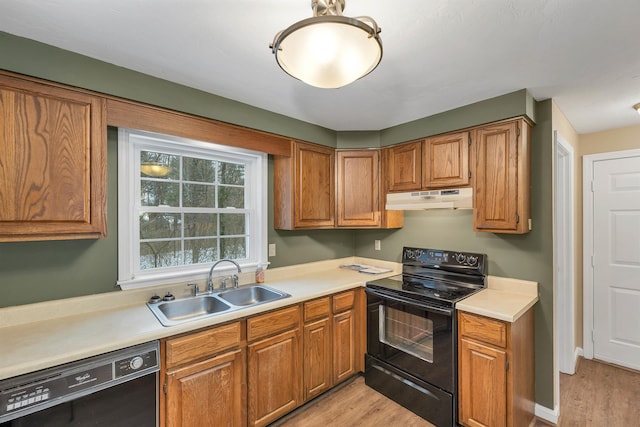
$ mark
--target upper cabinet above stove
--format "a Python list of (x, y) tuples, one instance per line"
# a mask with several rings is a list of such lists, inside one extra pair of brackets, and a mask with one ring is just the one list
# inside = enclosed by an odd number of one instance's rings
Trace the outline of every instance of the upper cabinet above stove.
[(424, 190), (452, 187), (464, 187), (470, 185), (469, 148), (471, 143), (470, 132), (464, 131), (431, 137), (386, 148), (387, 156), (388, 181), (387, 186), (388, 192), (400, 192)]
[(517, 234), (530, 232), (530, 149), (531, 125), (525, 118), (517, 118), (392, 146), (385, 148), (385, 165), (387, 172), (387, 193), (461, 187), (474, 187), (474, 231)]
[(0, 241), (59, 240), (106, 237), (106, 128), (104, 99), (87, 92), (6, 73), (0, 73), (0, 206)]

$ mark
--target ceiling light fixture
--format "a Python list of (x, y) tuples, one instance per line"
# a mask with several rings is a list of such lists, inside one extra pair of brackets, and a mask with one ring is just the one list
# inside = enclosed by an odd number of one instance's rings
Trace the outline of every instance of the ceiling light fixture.
[(382, 42), (379, 35), (381, 30), (373, 19), (365, 16), (352, 18), (341, 15), (345, 5), (345, 0), (312, 0), (313, 17), (300, 21), (277, 33), (270, 47), (280, 67), (288, 74), (312, 86), (323, 88), (338, 88), (347, 85), (368, 74), (376, 68), (382, 57)]
[(633, 106), (633, 107), (639, 115), (640, 113), (640, 103), (638, 103)]

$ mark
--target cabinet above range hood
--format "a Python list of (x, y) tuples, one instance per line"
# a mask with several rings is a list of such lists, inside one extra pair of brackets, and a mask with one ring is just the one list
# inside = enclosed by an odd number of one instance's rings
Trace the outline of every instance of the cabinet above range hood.
[(409, 192), (403, 193), (393, 193), (387, 194), (385, 210), (417, 210), (440, 209), (473, 209), (473, 188), (456, 188), (454, 189), (447, 189)]

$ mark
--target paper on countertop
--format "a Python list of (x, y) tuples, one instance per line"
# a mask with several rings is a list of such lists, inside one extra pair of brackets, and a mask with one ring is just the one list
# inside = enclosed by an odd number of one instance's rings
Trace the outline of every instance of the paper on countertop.
[(370, 274), (379, 274), (393, 271), (389, 268), (377, 267), (369, 265), (359, 264), (345, 264), (340, 266), (342, 268), (352, 269), (361, 273)]

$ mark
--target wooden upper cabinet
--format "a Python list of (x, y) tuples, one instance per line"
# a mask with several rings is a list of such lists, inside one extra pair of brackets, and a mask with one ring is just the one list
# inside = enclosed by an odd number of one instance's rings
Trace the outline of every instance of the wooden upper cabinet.
[(0, 73), (0, 207), (0, 241), (47, 240), (58, 240), (106, 237), (106, 128), (104, 99), (87, 93), (7, 75)]
[(451, 187), (464, 186), (468, 186), (470, 182), (469, 161), (470, 136), (469, 132), (458, 132), (460, 133), (448, 134), (424, 139), (422, 151), (422, 188)]
[(384, 210), (385, 197), (382, 191), (383, 173), (381, 165), (381, 151), (376, 149), (350, 150), (337, 150), (327, 147), (295, 141), (291, 157), (274, 156), (274, 225), (276, 229), (318, 229), (342, 227), (347, 228), (398, 228), (403, 226), (403, 211), (388, 212)]
[(276, 229), (288, 229), (335, 228), (335, 174), (334, 170), (335, 158), (334, 150), (328, 147), (302, 142), (294, 142), (292, 157), (274, 156), (274, 206), (275, 210), (274, 223)]
[(421, 177), (421, 160), (422, 140), (389, 147), (385, 150), (386, 164), (387, 192), (396, 192), (420, 190), (422, 182)]
[(364, 226), (379, 227), (381, 222), (381, 205), (380, 166), (380, 156), (378, 150), (345, 150), (337, 152), (337, 187), (338, 191), (337, 200), (337, 223), (338, 227)]
[(475, 130), (474, 146), (476, 165), (475, 169), (474, 202), (474, 230), (518, 234), (523, 234), (529, 232), (530, 201), (530, 126), (523, 118), (482, 127)]

